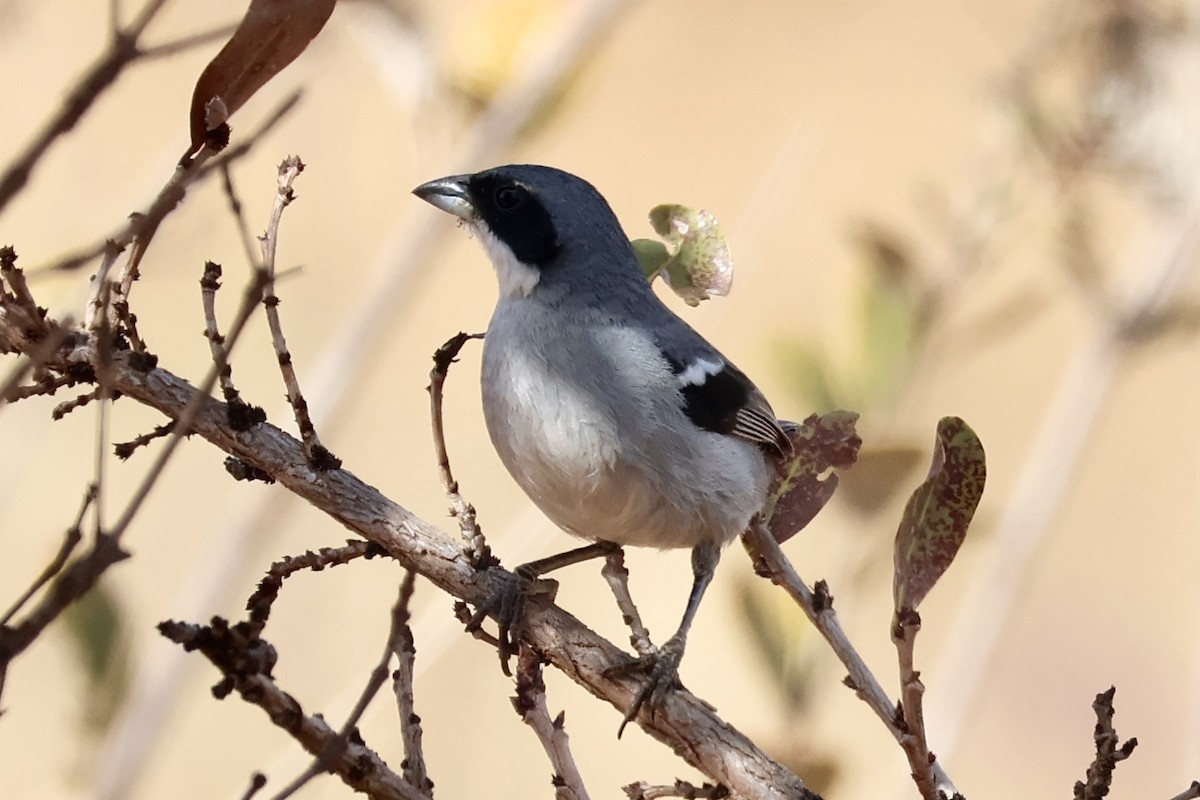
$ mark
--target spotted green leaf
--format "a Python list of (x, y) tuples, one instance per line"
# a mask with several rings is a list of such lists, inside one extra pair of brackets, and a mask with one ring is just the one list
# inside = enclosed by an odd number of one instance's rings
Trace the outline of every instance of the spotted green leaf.
[(894, 556), (894, 603), (896, 611), (916, 608), (951, 564), (963, 541), (984, 489), (986, 474), (985, 454), (982, 444), (971, 428), (959, 417), (944, 417), (938, 424), (932, 463), (928, 477), (912, 494), (906, 506), (896, 537)]
[(639, 239), (632, 243), (649, 281), (661, 276), (675, 293), (693, 307), (711, 296), (725, 296), (731, 288), (733, 271), (732, 257), (717, 220), (711, 213), (674, 204), (656, 206), (650, 213), (651, 225), (668, 245), (663, 246), (651, 240)]

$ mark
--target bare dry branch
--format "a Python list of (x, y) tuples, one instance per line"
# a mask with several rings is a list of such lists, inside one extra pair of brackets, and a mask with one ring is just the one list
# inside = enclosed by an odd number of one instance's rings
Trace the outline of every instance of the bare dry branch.
[(1115, 712), (1113, 701), (1116, 689), (1112, 688), (1097, 695), (1092, 706), (1097, 718), (1094, 734), (1096, 756), (1087, 769), (1085, 781), (1076, 782), (1074, 789), (1074, 800), (1101, 800), (1109, 794), (1116, 764), (1130, 756), (1138, 744), (1137, 739), (1133, 738), (1121, 743), (1112, 722)]
[[(413, 568), (449, 593), (475, 606), (487, 601), (505, 578), (498, 567), (481, 573), (473, 569), (449, 535), (416, 517), (343, 469), (317, 474), (306, 463), (300, 443), (269, 423), (241, 433), (229, 429), (223, 405), (161, 368), (143, 372), (129, 367), (130, 353), (117, 353), (113, 387), (127, 397), (155, 408), (169, 417), (177, 418), (195, 401), (200, 407), (187, 427), (227, 453), (242, 459), (276, 478), (282, 486), (389, 553), (406, 567)], [(639, 721), (649, 734), (681, 754), (687, 762), (747, 800), (816, 797), (795, 775), (762, 752), (754, 743), (716, 716), (712, 708), (684, 690), (669, 695), (653, 716)], [(637, 681), (615, 675), (614, 668), (627, 662), (628, 656), (556, 606), (531, 607), (524, 633), (526, 639), (569, 677), (618, 710), (626, 707), (639, 687)]]
[(263, 709), (275, 724), (285, 729), (312, 755), (320, 756), (328, 751), (334, 756), (325, 764), (349, 786), (372, 797), (394, 800), (428, 800), (427, 794), (416, 790), (392, 770), (374, 751), (355, 741), (346, 741), (344, 748), (334, 745), (341, 737), (317, 715), (306, 715), (298, 701), (279, 687), (271, 676), (276, 657), (274, 647), (257, 636), (256, 626), (246, 623), (232, 626), (217, 617), (210, 626), (198, 626), (175, 622), (161, 622), (159, 629), (166, 637), (190, 650), (200, 650), (225, 676), (214, 689), (214, 694), (222, 698), (235, 690), (245, 700)]
[[(753, 523), (743, 538), (756, 563), (756, 570), (784, 589), (801, 608), (826, 640), (848, 671), (847, 685), (873, 710), (896, 740), (903, 745), (906, 732), (898, 722), (897, 709), (842, 629), (832, 606), (832, 597), (823, 581), (818, 582), (815, 589), (810, 589), (784, 554), (770, 532), (759, 522)], [(938, 763), (928, 765), (937, 789), (950, 799), (959, 795), (952, 782)]]
[(399, 596), (392, 610), (392, 623), (388, 644), (397, 661), (397, 667), (393, 675), (393, 692), (396, 699), (405, 756), (402, 766), (404, 778), (411, 784), (425, 791), (432, 792), (433, 783), (429, 778), (424, 756), (423, 739), (423, 730), (420, 717), (415, 712), (414, 682), (415, 644), (409, 621), (411, 617), (409, 609), (415, 585), (416, 572), (410, 569), (401, 584)]
[(629, 573), (624, 563), (624, 552), (620, 548), (607, 556), (601, 574), (609, 585), (625, 623), (631, 629), (630, 642), (640, 657), (652, 655), (656, 650), (650, 639), (649, 632), (641, 620), (639, 612), (629, 591), (628, 582)]
[(337, 548), (325, 547), (316, 552), (310, 550), (299, 556), (287, 556), (271, 565), (266, 576), (259, 583), (255, 591), (246, 602), (246, 608), (250, 613), (250, 621), (255, 624), (265, 623), (269, 617), (273, 605), (285, 580), (301, 570), (321, 571), (328, 567), (342, 565), (361, 557), (370, 558), (382, 554), (381, 550), (370, 542), (359, 540), (349, 540), (346, 545)]
[(707, 783), (700, 787), (683, 780), (676, 780), (674, 784), (668, 785), (651, 785), (644, 782), (639, 782), (622, 787), (629, 800), (656, 800), (660, 798), (674, 797), (685, 798), (689, 800), (720, 800), (729, 796), (728, 790), (722, 786), (713, 786)]
[(308, 461), (316, 469), (321, 471), (341, 468), (341, 461), (321, 444), (304, 399), (282, 329), (278, 311), (279, 299), (275, 292), (276, 260), (279, 227), (284, 209), (295, 199), (292, 185), (305, 166), (299, 157), (289, 156), (278, 167), (277, 189), (270, 220), (265, 233), (261, 239), (262, 269), (267, 276), (263, 301), (275, 351), (286, 389), (288, 402), (292, 407)]
[(450, 504), (450, 512), (458, 521), (464, 544), (464, 551), (476, 567), (483, 568), (494, 562), (485, 538), (477, 521), (475, 508), (465, 500), (452, 473), (445, 440), (443, 409), (444, 385), (450, 365), (455, 361), (462, 347), (471, 339), (482, 339), (484, 334), (469, 334), (460, 332), (440, 347), (433, 356), (435, 366), (430, 373), (431, 420), (436, 461), (443, 486)]
[(1170, 799), (1171, 800), (1195, 800), (1200, 797), (1200, 781), (1193, 781), (1189, 788)]
[(915, 610), (904, 608), (894, 618), (892, 628), (892, 640), (897, 649), (901, 691), (900, 716), (904, 733), (899, 741), (906, 754), (914, 781), (924, 800), (941, 800), (936, 780), (931, 767), (935, 760), (929, 750), (924, 719), (923, 704), (924, 686), (914, 665), (915, 651), (915, 640), (921, 626), (920, 617)]
[(520, 648), (516, 673), (517, 693), (511, 700), (520, 718), (535, 732), (554, 769), (552, 781), (555, 791), (556, 800), (589, 800), (589, 796), (570, 749), (562, 712), (552, 720), (548, 710), (542, 673), (541, 657), (529, 646), (523, 644)]

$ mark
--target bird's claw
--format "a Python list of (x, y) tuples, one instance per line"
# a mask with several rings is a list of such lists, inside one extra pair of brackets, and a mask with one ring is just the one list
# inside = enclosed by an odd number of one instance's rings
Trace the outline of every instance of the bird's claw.
[(626, 675), (637, 672), (646, 674), (645, 681), (634, 697), (628, 709), (625, 713), (618, 731), (618, 738), (620, 738), (627, 724), (636, 718), (643, 707), (649, 702), (652, 714), (654, 706), (660, 704), (669, 692), (682, 687), (678, 674), (678, 668), (684, 652), (686, 640), (677, 635), (667, 640), (656, 652), (644, 655), (611, 669), (608, 674)]
[(545, 598), (552, 602), (558, 587), (557, 581), (550, 579), (541, 579), (518, 568), (513, 572), (503, 572), (498, 587), (476, 609), (466, 624), (466, 631), (471, 632), (479, 631), (486, 616), (491, 616), (497, 620), (497, 647), (502, 669), (506, 676), (512, 675), (508, 663), (510, 658), (518, 653), (520, 639), (524, 632), (526, 603), (532, 597)]

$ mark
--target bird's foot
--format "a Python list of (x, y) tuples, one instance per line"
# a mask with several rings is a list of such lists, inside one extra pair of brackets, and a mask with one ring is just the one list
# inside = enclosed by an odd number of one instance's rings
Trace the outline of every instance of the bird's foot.
[(685, 650), (686, 638), (677, 633), (660, 646), (656, 652), (641, 656), (610, 670), (611, 674), (626, 675), (635, 672), (645, 673), (646, 680), (634, 697), (617, 732), (620, 738), (627, 724), (636, 718), (643, 707), (649, 702), (653, 714), (653, 706), (661, 703), (668, 693), (682, 687), (678, 674), (678, 668)]
[(497, 647), (502, 669), (505, 675), (511, 675), (508, 662), (510, 658), (518, 653), (520, 640), (524, 630), (527, 603), (532, 597), (552, 602), (557, 592), (558, 584), (556, 580), (539, 578), (522, 566), (511, 572), (504, 572), (496, 589), (476, 609), (466, 624), (466, 631), (473, 632), (480, 630), (483, 621), (488, 615), (496, 619), (498, 628)]

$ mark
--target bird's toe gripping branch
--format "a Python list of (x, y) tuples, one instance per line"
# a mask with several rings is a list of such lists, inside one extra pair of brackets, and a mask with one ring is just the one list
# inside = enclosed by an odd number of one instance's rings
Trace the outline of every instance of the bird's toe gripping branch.
[(665, 642), (656, 653), (641, 656), (613, 669), (609, 674), (618, 675), (626, 675), (637, 672), (645, 674), (645, 680), (624, 715), (618, 731), (618, 738), (620, 738), (627, 724), (636, 718), (642, 709), (648, 702), (652, 714), (655, 705), (660, 704), (671, 691), (683, 688), (678, 675), (678, 669), (686, 647), (686, 636), (678, 633)]

